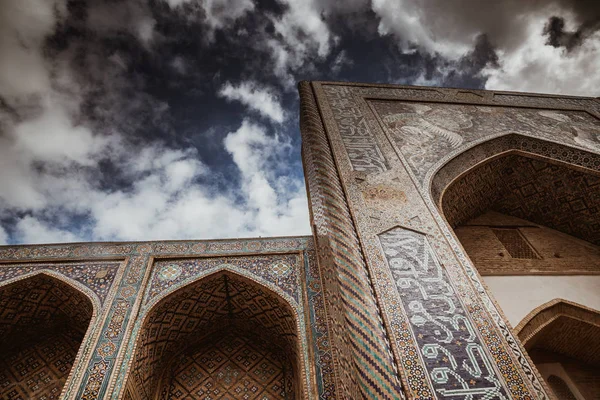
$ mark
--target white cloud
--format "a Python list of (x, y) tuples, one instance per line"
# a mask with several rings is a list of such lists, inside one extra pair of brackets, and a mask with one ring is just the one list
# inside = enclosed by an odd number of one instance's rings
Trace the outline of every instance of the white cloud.
[(285, 7), (282, 15), (268, 15), (276, 34), (266, 34), (259, 40), (258, 47), (269, 54), (274, 64), (274, 73), (288, 90), (293, 90), (296, 82), (293, 74), (301, 69), (310, 69), (314, 60), (324, 60), (330, 53), (332, 48), (337, 42), (339, 38), (332, 33), (325, 20), (325, 14), (335, 7), (331, 3), (312, 0), (278, 0)]
[(277, 137), (269, 137), (261, 126), (245, 120), (238, 130), (227, 135), (224, 144), (240, 171), (242, 178), (242, 188), (250, 212), (253, 217), (250, 222), (254, 231), (261, 235), (271, 235), (278, 234), (284, 226), (286, 234), (307, 234), (309, 230), (308, 225), (308, 206), (303, 182), (289, 182), (287, 177), (278, 177), (273, 174), (283, 153), (289, 149), (289, 144), (282, 141)]
[[(241, 187), (218, 192), (212, 182), (219, 176), (202, 162), (195, 148), (173, 148), (151, 138), (134, 144), (127, 130), (139, 120), (125, 121), (121, 132), (118, 123), (132, 109), (144, 112), (139, 118), (160, 118), (166, 105), (147, 101), (142, 95), (124, 98), (119, 90), (136, 93), (134, 86), (128, 85), (127, 65), (130, 61), (125, 54), (115, 53), (103, 64), (101, 51), (87, 48), (85, 74), (107, 92), (95, 107), (98, 115), (110, 121), (109, 127), (94, 125), (81, 112), (83, 100), (91, 89), (80, 81), (71, 58), (80, 43), (47, 63), (42, 52), (43, 37), (51, 32), (60, 17), (60, 2), (48, 2), (48, 7), (35, 8), (29, 1), (24, 9), (17, 0), (10, 2), (14, 14), (9, 19), (2, 13), (0, 28), (0, 54), (12, 54), (16, 58), (0, 63), (0, 92), (9, 106), (18, 108), (18, 115), (0, 108), (0, 126), (4, 134), (0, 138), (0, 217), (22, 215), (11, 229), (11, 237), (0, 225), (0, 242), (13, 241), (27, 243), (104, 240), (195, 239), (266, 235), (309, 234), (308, 209), (302, 182), (277, 175), (286, 164), (281, 161), (290, 144), (277, 137), (268, 136), (260, 126), (245, 121), (237, 131), (229, 133), (225, 144), (232, 155), (242, 182)], [(274, 121), (284, 122), (286, 114), (273, 91), (254, 83), (224, 86), (223, 97), (241, 102)], [(89, 25), (98, 32), (111, 33), (120, 32), (119, 24), (125, 23), (127, 32), (137, 36), (146, 46), (152, 39), (153, 23), (135, 1), (131, 9), (120, 12), (112, 23), (104, 8)], [(217, 29), (253, 7), (250, 2), (235, 2), (236, 11), (218, 7), (234, 3), (213, 1), (205, 3), (214, 18), (222, 18), (223, 23), (212, 21), (211, 25)], [(119, 171), (113, 182), (112, 171), (103, 169), (107, 161)], [(126, 22), (136, 20), (143, 25), (133, 27)]]
[(319, 2), (312, 0), (280, 0), (287, 8), (280, 19), (273, 21), (276, 32), (283, 36), (286, 43), (290, 46), (304, 52), (307, 52), (307, 45), (312, 45), (316, 46), (316, 52), (318, 56), (322, 58), (328, 55), (330, 51), (330, 42), (334, 38), (329, 29), (322, 16), (323, 9)]
[(499, 52), (501, 68), (497, 69), (489, 68), (483, 72), (489, 77), (486, 83), (486, 89), (523, 91), (532, 92), (559, 93), (572, 95), (600, 96), (600, 31), (596, 32), (585, 40), (580, 46), (568, 51), (563, 47), (554, 47), (546, 44), (547, 38), (542, 33), (546, 20), (531, 20), (529, 24), (529, 33), (520, 46), (511, 52), (503, 51)]
[(285, 113), (276, 95), (270, 89), (255, 82), (249, 82), (247, 81), (235, 86), (228, 82), (223, 85), (217, 94), (231, 101), (234, 100), (240, 102), (252, 110), (259, 112), (262, 115), (278, 123), (282, 123), (285, 118)]
[(76, 235), (68, 231), (57, 229), (31, 216), (26, 216), (19, 220), (16, 226), (16, 235), (17, 240), (23, 243), (28, 243), (32, 244), (47, 243), (74, 242), (80, 240)]
[(41, 49), (46, 35), (52, 32), (57, 22), (61, 21), (66, 12), (66, 0), (58, 0), (38, 1), (34, 0), (8, 0), (2, 2), (2, 11), (0, 15), (0, 53), (2, 57), (0, 64), (0, 93), (11, 105), (26, 100), (28, 96), (36, 95), (40, 89), (48, 90), (50, 85), (50, 78), (48, 74), (47, 65), (41, 53)]
[(9, 238), (8, 234), (4, 228), (0, 225), (0, 245), (8, 244), (8, 240)]

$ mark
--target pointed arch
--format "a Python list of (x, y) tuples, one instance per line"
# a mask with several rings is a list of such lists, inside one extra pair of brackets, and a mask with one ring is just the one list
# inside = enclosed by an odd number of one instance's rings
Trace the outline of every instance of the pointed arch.
[(101, 307), (101, 301), (97, 294), (92, 291), (91, 289), (79, 282), (57, 271), (48, 269), (40, 269), (5, 280), (0, 282), (0, 291), (3, 287), (19, 281), (32, 278), (38, 275), (45, 275), (51, 278), (53, 278), (67, 285), (77, 291), (85, 295), (91, 303), (93, 308), (92, 319), (99, 315)]
[[(263, 390), (270, 399), (284, 393), (289, 398), (304, 398), (307, 394), (307, 364), (305, 358), (304, 323), (296, 303), (291, 297), (271, 283), (229, 264), (223, 264), (198, 276), (180, 283), (146, 304), (127, 377), (125, 387), (129, 393), (134, 393), (141, 399), (169, 398), (172, 390), (193, 392), (206, 391), (217, 384), (216, 376), (222, 377), (230, 373), (236, 376), (249, 373), (244, 368), (254, 368), (252, 362), (246, 366), (233, 362), (230, 356), (223, 357), (216, 368), (207, 367), (210, 363), (199, 363), (198, 358), (206, 359), (207, 349), (235, 348), (240, 352), (251, 353), (278, 372), (274, 376), (264, 377), (272, 386), (261, 385), (255, 381), (256, 390)], [(182, 381), (188, 367), (202, 370), (203, 379)], [(221, 393), (233, 389), (233, 385), (238, 385), (235, 390), (246, 390), (237, 383), (229, 382), (220, 387)], [(223, 368), (229, 368), (229, 372), (223, 372)]]
[[(565, 299), (556, 298), (534, 309), (517, 325), (514, 331), (518, 336), (549, 385), (559, 399), (568, 398), (568, 394), (577, 399), (597, 398), (600, 393), (600, 386), (598, 382), (600, 375), (600, 311), (585, 306)], [(558, 376), (562, 381), (557, 380)]]
[(526, 155), (543, 157), (547, 159), (592, 171), (600, 172), (600, 148), (595, 152), (589, 149), (559, 142), (553, 139), (534, 137), (514, 132), (498, 136), (488, 137), (470, 143), (451, 152), (435, 164), (427, 174), (426, 187), (434, 200), (439, 199), (442, 190), (458, 177), (482, 162), (506, 153), (515, 152)]
[[(457, 187), (457, 183), (464, 181), (486, 165), (495, 161), (503, 159), (512, 155), (540, 161), (600, 178), (600, 155), (586, 150), (548, 140), (513, 133), (483, 141), (454, 153), (433, 168), (428, 180), (428, 191), (432, 201), (436, 204), (442, 215), (453, 228), (457, 223), (454, 218), (448, 216), (448, 209), (445, 199), (452, 187)], [(463, 196), (472, 196), (477, 194), (472, 190)]]
[(559, 298), (556, 298), (539, 306), (530, 312), (514, 329), (515, 332), (519, 337), (526, 348), (531, 347), (536, 335), (538, 335), (547, 327), (560, 318), (567, 318), (585, 323), (598, 328), (600, 333), (600, 311), (585, 306), (574, 302)]
[(48, 270), (39, 270), (0, 283), (0, 368), (8, 383), (0, 391), (0, 398), (5, 390), (25, 398), (37, 398), (55, 396), (66, 389), (73, 378), (74, 367), (84, 356), (84, 343), (89, 337), (100, 307), (99, 299), (85, 286), (57, 272)]

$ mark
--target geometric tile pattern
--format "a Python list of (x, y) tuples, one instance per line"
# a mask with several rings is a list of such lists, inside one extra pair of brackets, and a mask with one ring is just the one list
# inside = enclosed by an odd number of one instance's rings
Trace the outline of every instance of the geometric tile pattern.
[(42, 264), (28, 264), (8, 265), (0, 267), (0, 282), (4, 281), (30, 273), (41, 270), (48, 270), (55, 271), (76, 281), (83, 284), (97, 294), (99, 299), (102, 304), (106, 298), (113, 282), (120, 265), (120, 262), (88, 262), (86, 263), (64, 263)]
[(0, 287), (0, 399), (58, 399), (89, 324), (93, 311), (91, 301), (83, 294), (55, 278), (41, 274)]
[(291, 367), (285, 358), (285, 354), (277, 354), (272, 346), (263, 340), (251, 340), (250, 336), (231, 331), (206, 340), (194, 349), (190, 349), (176, 359), (172, 368), (168, 386), (167, 395), (162, 399), (202, 398), (225, 399), (293, 399), (293, 392), (286, 396), (285, 389), (285, 369)]
[(35, 339), (40, 332), (51, 332), (68, 324), (69, 328), (83, 337), (90, 321), (93, 311), (91, 302), (85, 295), (66, 284), (52, 277), (41, 274), (0, 287), (0, 354), (7, 350), (7, 346), (14, 349), (31, 340)]
[(446, 218), (453, 228), (489, 210), (528, 220), (596, 244), (600, 244), (600, 176), (562, 165), (548, 162), (535, 158), (514, 154), (498, 157), (489, 162), (470, 170), (450, 185), (445, 192), (442, 199), (442, 205)]
[(204, 272), (224, 264), (232, 264), (239, 268), (242, 268), (278, 286), (285, 292), (293, 297), (295, 301), (299, 303), (298, 282), (299, 275), (296, 265), (298, 264), (296, 255), (263, 255), (236, 257), (200, 258), (179, 260), (157, 261), (154, 267), (158, 272), (152, 276), (149, 294), (146, 298), (146, 303), (165, 290)]
[[(366, 398), (395, 399), (404, 397), (394, 363), (361, 249), (335, 165), (311, 87), (308, 82), (300, 82), (299, 89), (301, 97), (300, 122), (303, 139), (303, 159), (312, 210), (311, 219), (316, 237), (317, 252), (326, 296), (331, 333), (334, 339), (338, 395), (343, 398)], [(365, 136), (364, 121), (350, 121), (356, 110), (350, 108), (340, 121), (348, 136), (357, 136), (344, 142), (347, 147), (353, 142), (359, 143), (359, 147), (348, 147), (349, 152), (362, 160), (356, 163), (362, 171), (378, 171), (386, 168), (385, 161), (374, 152), (372, 138)], [(342, 108), (347, 103), (339, 103)], [(359, 125), (355, 130), (353, 124)]]
[(163, 299), (151, 309), (140, 332), (130, 376), (133, 381), (129, 385), (134, 386), (143, 399), (153, 398), (156, 393), (163, 392), (160, 383), (168, 366), (182, 354), (189, 354), (189, 348), (202, 348), (202, 342), (215, 335), (223, 336), (230, 331), (246, 332), (250, 335), (258, 335), (269, 342), (270, 348), (278, 347), (285, 350), (286, 357), (291, 361), (297, 377), (298, 369), (298, 335), (294, 313), (285, 301), (251, 280), (229, 272), (220, 272), (183, 287)]
[(336, 393), (336, 386), (335, 372), (333, 358), (333, 344), (332, 332), (328, 329), (327, 314), (325, 303), (325, 296), (315, 252), (312, 243), (305, 253), (306, 260), (308, 264), (306, 267), (306, 284), (307, 290), (308, 308), (314, 353), (314, 364), (316, 371), (317, 384), (320, 398), (324, 400), (334, 398)]
[(65, 334), (46, 334), (35, 341), (14, 352), (3, 353), (0, 359), (0, 399), (21, 400), (37, 399), (58, 400), (78, 351), (82, 336), (77, 339)]

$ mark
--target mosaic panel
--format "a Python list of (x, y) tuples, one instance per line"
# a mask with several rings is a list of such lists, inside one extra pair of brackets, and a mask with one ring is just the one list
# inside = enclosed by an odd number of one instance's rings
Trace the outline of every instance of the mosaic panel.
[(334, 111), (333, 115), (337, 122), (340, 133), (348, 154), (353, 166), (356, 171), (371, 172), (380, 172), (388, 169), (387, 161), (384, 156), (371, 133), (366, 120), (361, 111), (356, 107), (356, 103), (352, 99), (352, 94), (350, 89), (342, 86), (327, 86), (325, 90), (331, 106)]
[(317, 383), (320, 399), (334, 399), (336, 394), (335, 383), (335, 372), (333, 362), (333, 357), (332, 340), (327, 325), (327, 316), (325, 307), (324, 290), (322, 285), (314, 249), (312, 248), (305, 252), (306, 267), (306, 281), (308, 304), (308, 310), (315, 358), (314, 363), (316, 370)]
[(0, 399), (15, 400), (26, 400), (35, 399), (58, 400), (78, 351), (82, 337), (77, 340), (68, 335), (62, 334), (45, 335), (41, 337), (37, 342), (18, 351), (10, 353), (4, 353), (0, 360)]
[(432, 384), (439, 398), (469, 398), (504, 399), (508, 397), (502, 384), (501, 379), (470, 321), (466, 316), (464, 309), (447, 276), (428, 243), (424, 235), (401, 228), (396, 228), (378, 236), (394, 278), (397, 289), (409, 318), (422, 358), (427, 366)]
[[(310, 84), (304, 81), (298, 86), (302, 97), (300, 118), (303, 141), (303, 155), (305, 174), (310, 195), (312, 220), (324, 289), (333, 345), (336, 370), (336, 388), (341, 398), (371, 398), (392, 399), (403, 398), (403, 394), (372, 287), (359, 242), (345, 196)], [(384, 169), (382, 165), (368, 160), (363, 162), (355, 158), (353, 165), (365, 172), (372, 172)], [(340, 120), (340, 124), (352, 130), (352, 122)], [(353, 106), (347, 113), (360, 114), (360, 110)], [(343, 104), (349, 104), (348, 92), (344, 92)], [(336, 118), (329, 109), (322, 109), (332, 119)]]
[(204, 342), (197, 348), (176, 358), (166, 392), (161, 398), (165, 400), (188, 398), (237, 399), (294, 399), (294, 392), (286, 393), (285, 370), (293, 368), (282, 354), (278, 354), (273, 346), (263, 340), (252, 340), (246, 335), (235, 332), (227, 332)]
[[(484, 348), (489, 351), (494, 364), (501, 365), (502, 378), (509, 377), (505, 389), (514, 398), (531, 398), (533, 393), (542, 398), (547, 398), (526, 357), (479, 281), (475, 270), (470, 266), (457, 263), (456, 255), (461, 263), (466, 262), (452, 236), (446, 228), (427, 197), (422, 201), (423, 194), (414, 183), (415, 178), (401, 152), (397, 152), (395, 143), (385, 126), (369, 107), (374, 98), (427, 101), (458, 101), (457, 91), (447, 89), (425, 90), (414, 88), (353, 84), (344, 85), (351, 93), (345, 100), (354, 103), (352, 107), (364, 116), (370, 129), (388, 162), (389, 170), (364, 174), (356, 171), (347, 155), (334, 114), (338, 109), (329, 106), (329, 99), (325, 92), (328, 86), (339, 86), (343, 85), (316, 82), (313, 86), (320, 103), (322, 117), (327, 129), (327, 138), (336, 157), (332, 167), (339, 173), (353, 221), (360, 236), (361, 244), (374, 280), (373, 284), (384, 311), (383, 315), (389, 327), (394, 350), (399, 358), (400, 373), (407, 390), (416, 398), (430, 398), (434, 395), (427, 392), (431, 385), (427, 376), (423, 374), (425, 365), (410, 348), (414, 343), (411, 337), (410, 323), (406, 321), (406, 314), (398, 304), (398, 293), (392, 293), (390, 271), (384, 267), (380, 248), (373, 236), (378, 233), (399, 224), (411, 227), (431, 235), (436, 250), (447, 267), (447, 271), (460, 299), (464, 301), (466, 315), (480, 335)], [(317, 202), (312, 197), (313, 190), (310, 186), (310, 175), (306, 173), (313, 211)], [(491, 99), (490, 92), (482, 92), (481, 103), (489, 103)], [(309, 135), (304, 128), (302, 132), (304, 141)], [(306, 149), (303, 160), (307, 163)], [(474, 101), (472, 96), (465, 101)]]
[(100, 304), (104, 303), (120, 266), (120, 262), (87, 262), (85, 263), (62, 263), (40, 264), (18, 264), (0, 265), (0, 282), (6, 281), (26, 275), (38, 271), (47, 270), (57, 272), (76, 281), (81, 283), (93, 291), (98, 297)]
[(600, 121), (585, 111), (545, 110), (509, 107), (432, 103), (414, 103), (394, 101), (374, 101), (370, 103), (379, 115), (385, 127), (406, 159), (412, 171), (419, 181), (423, 184), (427, 173), (445, 156), (458, 150), (468, 144), (482, 139), (514, 133), (535, 136), (552, 140), (559, 140), (563, 143), (600, 152)]
[(226, 264), (245, 270), (278, 286), (299, 304), (299, 283), (300, 275), (298, 269), (298, 256), (293, 254), (285, 255), (263, 255), (235, 257), (206, 258), (182, 260), (168, 260), (156, 262), (154, 268), (156, 272), (151, 279), (149, 292), (145, 302), (149, 302), (159, 294), (170, 288), (197, 277)]
[(600, 244), (600, 176), (542, 160), (514, 154), (494, 158), (495, 159), (471, 170), (452, 183), (445, 192), (442, 199), (442, 208), (445, 216), (451, 226), (456, 227), (489, 210), (524, 219), (555, 229), (595, 244)]
[(131, 374), (138, 392), (143, 393), (142, 398), (150, 398), (161, 389), (157, 387), (161, 372), (174, 356), (210, 335), (217, 332), (225, 332), (229, 329), (242, 326), (247, 330), (260, 333), (274, 344), (286, 349), (290, 352), (290, 358), (298, 361), (301, 356), (298, 352), (299, 340), (296, 321), (293, 312), (283, 300), (265, 290), (259, 285), (239, 276), (225, 271), (189, 285), (175, 292), (157, 304), (146, 318), (139, 337)]

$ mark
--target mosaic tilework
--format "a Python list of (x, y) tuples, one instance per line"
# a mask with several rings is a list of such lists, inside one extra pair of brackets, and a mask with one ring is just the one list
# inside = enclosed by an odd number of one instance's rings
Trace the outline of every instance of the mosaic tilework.
[(194, 352), (187, 352), (176, 359), (171, 375), (166, 393), (162, 398), (165, 400), (187, 398), (240, 399), (294, 399), (294, 393), (285, 393), (286, 386), (284, 370), (293, 368), (284, 357), (275, 351), (270, 344), (263, 341), (249, 339), (247, 335), (241, 335), (236, 332), (229, 332), (224, 335), (219, 335), (205, 342)]
[(77, 340), (65, 334), (50, 334), (33, 344), (28, 346), (20, 351), (9, 353), (4, 353), (0, 361), (0, 399), (21, 400), (39, 399), (58, 400), (80, 345), (82, 337)]
[(328, 312), (331, 317), (331, 327), (337, 351), (334, 356), (339, 364), (337, 375), (342, 398), (399, 398), (403, 396), (398, 377), (373, 294), (368, 273), (344, 195), (310, 86), (304, 82), (299, 85), (301, 96), (301, 129), (303, 136), (303, 158), (312, 207), (312, 216), (324, 282), (328, 289), (329, 307)]
[(62, 282), (50, 276), (40, 274), (24, 280), (14, 282), (0, 288), (0, 336), (1, 340), (0, 349), (15, 348), (35, 338), (39, 333), (34, 327), (41, 327), (45, 330), (51, 331), (66, 324), (83, 335), (93, 314), (93, 305), (86, 296)]
[(154, 274), (150, 283), (150, 290), (145, 302), (150, 301), (160, 293), (174, 286), (198, 276), (225, 264), (229, 264), (246, 270), (278, 286), (298, 303), (299, 299), (299, 276), (297, 255), (287, 255), (272, 256), (260, 255), (254, 256), (210, 258), (164, 261), (159, 261), (154, 265), (158, 273)]
[(40, 274), (29, 278), (10, 283), (0, 288), (0, 399), (26, 399), (37, 398), (58, 399), (67, 378), (93, 314), (92, 303), (87, 297), (75, 289), (55, 278), (44, 274)]
[(600, 121), (588, 113), (581, 111), (565, 111), (516, 108), (427, 103), (414, 103), (371, 101), (373, 106), (380, 116), (400, 150), (405, 156), (415, 175), (420, 181), (424, 182), (426, 174), (441, 158), (461, 146), (479, 139), (511, 133), (528, 134), (553, 139), (561, 138), (563, 143), (598, 151), (600, 147)]
[(498, 157), (487, 163), (471, 170), (450, 185), (442, 197), (442, 207), (447, 220), (451, 226), (455, 227), (477, 216), (488, 209), (531, 221), (563, 232), (595, 244), (600, 244), (600, 176), (538, 159), (512, 154), (502, 157)]
[(356, 107), (355, 103), (347, 99), (351, 96), (350, 89), (342, 86), (328, 86), (325, 89), (332, 107), (336, 108), (336, 113), (333, 115), (336, 120), (349, 157), (351, 160), (356, 171), (371, 172), (381, 172), (388, 169), (387, 162), (382, 152), (370, 133), (368, 128), (366, 119)]
[[(220, 272), (184, 287), (158, 303), (147, 316), (139, 337), (131, 374), (137, 392), (143, 393), (142, 398), (152, 398), (153, 394), (162, 390), (158, 385), (161, 372), (177, 354), (193, 346), (212, 334), (222, 334), (229, 329), (242, 326), (247, 330), (261, 334), (274, 345), (288, 350), (290, 359), (299, 360), (298, 347), (298, 333), (293, 312), (283, 300), (265, 290), (259, 285), (247, 279), (228, 272)], [(299, 371), (297, 364), (293, 367)]]
[(325, 305), (325, 294), (318, 267), (314, 248), (310, 248), (305, 252), (306, 276), (306, 281), (310, 327), (312, 331), (312, 343), (314, 350), (314, 365), (316, 369), (317, 382), (320, 399), (332, 399), (336, 397), (335, 369), (334, 365), (331, 333), (329, 331), (327, 325), (327, 317)]
[(57, 272), (76, 281), (81, 283), (93, 291), (98, 297), (102, 305), (107, 297), (120, 265), (118, 262), (87, 262), (85, 263), (62, 263), (40, 264), (0, 265), (0, 283), (6, 281), (42, 270)]
[(410, 319), (415, 337), (420, 349), (421, 356), (428, 368), (432, 384), (439, 398), (447, 398), (480, 396), (487, 399), (505, 399), (507, 394), (501, 383), (500, 377), (487, 353), (472, 324), (466, 316), (463, 307), (447, 277), (424, 235), (400, 227), (378, 235), (394, 278), (397, 289)]

